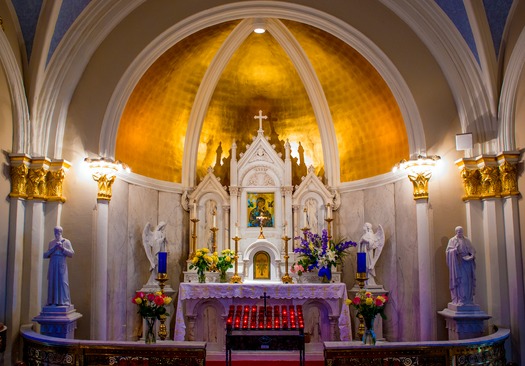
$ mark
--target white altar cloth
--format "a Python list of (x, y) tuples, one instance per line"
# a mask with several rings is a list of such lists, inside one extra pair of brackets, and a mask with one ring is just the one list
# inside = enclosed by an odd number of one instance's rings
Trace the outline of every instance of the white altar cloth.
[(278, 299), (286, 299), (290, 300), (299, 299), (324, 299), (330, 302), (334, 306), (333, 313), (339, 316), (338, 323), (340, 338), (341, 341), (348, 341), (352, 339), (351, 334), (350, 313), (348, 307), (345, 302), (347, 295), (346, 285), (342, 283), (316, 284), (291, 284), (271, 283), (268, 282), (264, 283), (227, 284), (219, 283), (181, 283), (179, 289), (174, 336), (174, 341), (184, 341), (186, 330), (184, 314), (185, 314), (184, 304), (186, 300), (207, 299), (211, 298), (220, 299), (259, 299), (265, 293), (271, 300)]

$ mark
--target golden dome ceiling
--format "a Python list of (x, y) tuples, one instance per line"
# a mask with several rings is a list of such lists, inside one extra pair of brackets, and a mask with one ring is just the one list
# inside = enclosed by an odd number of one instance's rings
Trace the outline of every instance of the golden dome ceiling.
[[(258, 121), (253, 117), (261, 110), (270, 117), (268, 122), (263, 122), (265, 132), (279, 148), (286, 139), (290, 141), (295, 158), (299, 142), (304, 149), (306, 165), (313, 165), (319, 174), (323, 173), (324, 161), (320, 132), (311, 101), (299, 73), (283, 48), (269, 31), (263, 34), (251, 33), (234, 52), (221, 73), (206, 111), (199, 139), (196, 172), (197, 178), (203, 178), (208, 166), (214, 166), (218, 160), (218, 149), (225, 165), (229, 162), (229, 150), (235, 139), (240, 153), (257, 133)], [(371, 64), (353, 48), (326, 32), (297, 22), (281, 20), (308, 58), (323, 89), (334, 126), (338, 150), (341, 182), (359, 180), (388, 172), (396, 162), (408, 156), (408, 141), (404, 122), (394, 97), (385, 82)], [(119, 124), (115, 157), (127, 163), (135, 173), (156, 179), (174, 182), (182, 182), (182, 163), (191, 110), (202, 107), (193, 105), (201, 83), (213, 59), (223, 44), (241, 21), (220, 24), (201, 30), (174, 45), (153, 63), (137, 84), (129, 99)], [(215, 168), (216, 172), (227, 183), (227, 169)], [(296, 172), (305, 173), (298, 166)]]

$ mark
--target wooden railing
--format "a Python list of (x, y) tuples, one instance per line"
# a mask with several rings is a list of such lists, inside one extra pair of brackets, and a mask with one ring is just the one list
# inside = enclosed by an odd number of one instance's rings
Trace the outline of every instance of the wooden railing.
[(359, 342), (324, 342), (325, 366), (369, 365), (380, 365), (384, 366), (397, 365), (401, 366), (406, 365), (453, 365), (457, 366), (470, 365), (506, 366), (506, 360), (504, 344), (510, 333), (508, 329), (500, 329), (489, 336), (472, 339), (456, 341), (401, 342), (379, 342), (373, 346), (366, 346)]
[(21, 332), (24, 344), (23, 357), (25, 365), (72, 365), (76, 366), (93, 365), (150, 365), (205, 366), (206, 342), (185, 342), (164, 341), (153, 344), (146, 344), (142, 342), (107, 341), (91, 341), (71, 339), (72, 340), (44, 336), (33, 331), (30, 326), (22, 327)]

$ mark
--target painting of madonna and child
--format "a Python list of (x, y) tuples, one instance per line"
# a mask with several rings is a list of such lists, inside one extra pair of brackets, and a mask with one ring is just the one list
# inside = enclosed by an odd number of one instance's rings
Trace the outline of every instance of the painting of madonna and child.
[(247, 207), (248, 205), (247, 213), (248, 227), (260, 227), (262, 222), (262, 227), (274, 227), (274, 193), (253, 193), (247, 192)]

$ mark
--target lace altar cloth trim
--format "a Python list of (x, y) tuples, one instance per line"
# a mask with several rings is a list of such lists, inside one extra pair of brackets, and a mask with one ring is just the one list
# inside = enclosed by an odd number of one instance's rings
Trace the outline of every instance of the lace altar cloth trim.
[(274, 284), (231, 284), (209, 283), (200, 284), (198, 283), (181, 283), (179, 289), (179, 295), (176, 314), (176, 327), (174, 336), (174, 340), (182, 341), (185, 337), (185, 327), (183, 301), (190, 299), (206, 299), (213, 298), (220, 299), (243, 298), (259, 299), (264, 293), (272, 299), (314, 299), (339, 300), (340, 311), (338, 324), (339, 326), (341, 341), (351, 340), (351, 333), (350, 316), (348, 307), (345, 303), (347, 296), (346, 284), (342, 283), (316, 284), (282, 284), (278, 283)]

